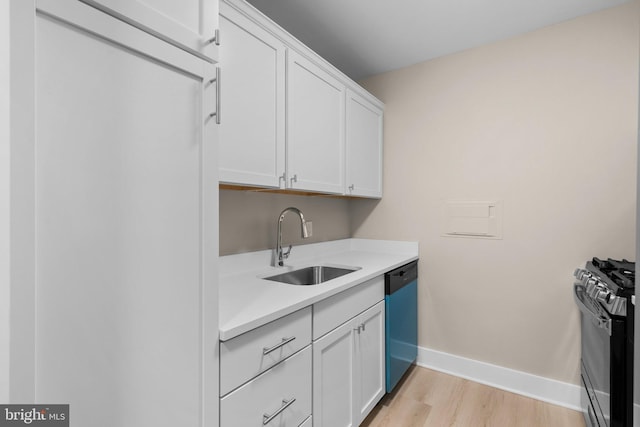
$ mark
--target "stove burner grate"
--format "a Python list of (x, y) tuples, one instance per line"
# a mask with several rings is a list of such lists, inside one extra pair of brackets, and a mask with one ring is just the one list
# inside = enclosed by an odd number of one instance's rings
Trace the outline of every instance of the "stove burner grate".
[(619, 286), (625, 288), (635, 288), (635, 263), (624, 259), (620, 260), (616, 260), (609, 258), (607, 260), (603, 260), (593, 257), (592, 264), (601, 272)]

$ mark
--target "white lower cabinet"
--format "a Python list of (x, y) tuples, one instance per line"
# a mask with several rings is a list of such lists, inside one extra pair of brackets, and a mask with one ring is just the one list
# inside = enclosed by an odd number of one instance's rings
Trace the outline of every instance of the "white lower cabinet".
[(312, 403), (311, 393), (312, 375), (312, 355), (311, 346), (306, 348), (287, 359), (230, 393), (221, 400), (221, 427), (252, 426), (298, 427), (311, 415)]
[(343, 427), (359, 425), (385, 393), (385, 335), (384, 276), (379, 276), (361, 284), (224, 342), (220, 346), (221, 380), (220, 427), (256, 426), (299, 427)]
[(311, 318), (311, 307), (306, 307), (220, 344), (220, 427), (259, 426), (297, 427), (308, 421), (311, 415), (312, 403), (311, 385), (312, 381)]
[(384, 302), (380, 301), (372, 307), (336, 328), (313, 343), (313, 405), (314, 427), (346, 427), (359, 425), (382, 397), (385, 389), (384, 336)]

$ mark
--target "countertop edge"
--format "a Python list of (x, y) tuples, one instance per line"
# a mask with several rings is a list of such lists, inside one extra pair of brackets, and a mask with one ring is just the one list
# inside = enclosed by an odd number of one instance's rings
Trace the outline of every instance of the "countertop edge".
[[(338, 278), (338, 285), (321, 288), (310, 289), (309, 295), (294, 298), (291, 303), (282, 305), (250, 318), (245, 321), (235, 322), (231, 319), (227, 320), (221, 319), (219, 327), (219, 337), (220, 341), (226, 341), (332, 296), (363, 283), (384, 273), (419, 258), (419, 254), (417, 242), (406, 242), (359, 239), (346, 239), (341, 241), (326, 242), (325, 247), (331, 250), (339, 248), (345, 251), (343, 254), (327, 253), (322, 250), (323, 243), (317, 244), (310, 250), (310, 256), (304, 257), (304, 253), (296, 260), (296, 264), (305, 263), (331, 263), (326, 260), (327, 256), (346, 257), (350, 254), (355, 253), (359, 256), (367, 256), (365, 248), (371, 250), (370, 256), (387, 256), (395, 258), (376, 268), (369, 267), (365, 268), (352, 280)], [(236, 258), (244, 263), (244, 271), (234, 277), (252, 281), (256, 272), (264, 270), (264, 261), (268, 251), (261, 251), (256, 253), (240, 254)], [(241, 305), (249, 306), (258, 300), (246, 300), (245, 294)], [(221, 306), (226, 303), (238, 306), (238, 301), (226, 301), (221, 297), (220, 302)], [(246, 261), (251, 259), (260, 260), (262, 265), (252, 265)], [(232, 256), (227, 256), (227, 265), (238, 265), (234, 261)], [(221, 286), (225, 286), (223, 282), (233, 276), (225, 275), (221, 277)], [(300, 289), (291, 288), (292, 292), (305, 293)], [(384, 251), (384, 244), (388, 242), (389, 252)], [(406, 249), (399, 253), (395, 251), (400, 248)]]

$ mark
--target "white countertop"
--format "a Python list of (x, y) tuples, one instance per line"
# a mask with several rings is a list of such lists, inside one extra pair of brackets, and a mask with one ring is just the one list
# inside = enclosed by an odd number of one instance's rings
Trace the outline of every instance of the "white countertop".
[[(220, 340), (225, 341), (359, 284), (418, 258), (418, 243), (361, 239), (346, 239), (335, 241), (311, 244), (293, 247), (291, 254), (284, 267), (272, 267), (273, 250), (268, 250), (220, 257), (219, 306)], [(298, 286), (261, 279), (265, 277), (311, 265), (330, 265), (338, 267), (360, 267), (360, 269), (341, 277), (314, 286)]]

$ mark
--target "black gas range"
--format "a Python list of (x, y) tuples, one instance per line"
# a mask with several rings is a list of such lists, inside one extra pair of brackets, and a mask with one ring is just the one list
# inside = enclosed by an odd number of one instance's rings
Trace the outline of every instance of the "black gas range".
[(625, 260), (621, 260), (593, 258), (586, 266), (575, 271), (574, 298), (581, 312), (581, 359), (582, 395), (581, 402), (587, 427), (633, 427), (633, 351), (634, 311), (631, 299), (635, 292), (635, 263)]

